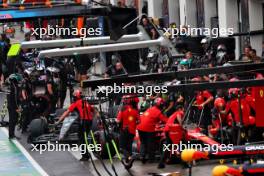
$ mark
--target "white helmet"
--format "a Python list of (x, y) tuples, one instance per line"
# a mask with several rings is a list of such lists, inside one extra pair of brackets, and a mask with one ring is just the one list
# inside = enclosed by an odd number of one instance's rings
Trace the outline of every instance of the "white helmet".
[(201, 40), (201, 44), (207, 44), (208, 42), (208, 38), (204, 38)]

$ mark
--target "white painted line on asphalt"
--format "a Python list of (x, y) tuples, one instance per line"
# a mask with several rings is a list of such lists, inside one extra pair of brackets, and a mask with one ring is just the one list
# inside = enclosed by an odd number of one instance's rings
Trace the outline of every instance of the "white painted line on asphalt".
[[(31, 156), (27, 151), (16, 139), (12, 139), (12, 141), (17, 147), (24, 155), (30, 162), (35, 168), (42, 176), (49, 176), (43, 169)], [(6, 135), (7, 136), (8, 136), (8, 132), (6, 128), (0, 128)]]

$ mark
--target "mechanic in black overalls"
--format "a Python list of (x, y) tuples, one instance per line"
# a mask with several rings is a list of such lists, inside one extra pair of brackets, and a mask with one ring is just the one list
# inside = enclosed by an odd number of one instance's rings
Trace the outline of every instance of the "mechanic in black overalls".
[(51, 113), (54, 113), (56, 110), (59, 94), (59, 88), (60, 84), (59, 71), (58, 69), (54, 69), (54, 67), (52, 67), (49, 69), (48, 67), (47, 78), (46, 95), (48, 96), (51, 102)]
[(22, 79), (22, 76), (18, 74), (11, 74), (8, 79), (10, 88), (10, 94), (7, 94), (7, 104), (9, 115), (9, 139), (12, 139), (16, 137), (15, 134), (15, 129), (18, 119), (19, 114), (17, 113), (20, 111), (19, 106), (19, 84)]
[(22, 82), (21, 89), (21, 105), (22, 111), (21, 115), (22, 121), (22, 133), (26, 132), (27, 130), (27, 128), (32, 119), (32, 117), (30, 103), (32, 96), (32, 88), (30, 83), (30, 79), (28, 74), (24, 73), (24, 78)]

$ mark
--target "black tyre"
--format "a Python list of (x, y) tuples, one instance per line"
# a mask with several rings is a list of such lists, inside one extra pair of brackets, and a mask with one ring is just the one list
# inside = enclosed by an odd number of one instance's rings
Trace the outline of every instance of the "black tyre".
[(46, 120), (44, 119), (34, 119), (34, 121), (33, 119), (29, 125), (29, 131), (28, 142), (31, 143), (32, 143), (33, 140), (38, 137), (42, 135), (47, 131), (48, 125)]

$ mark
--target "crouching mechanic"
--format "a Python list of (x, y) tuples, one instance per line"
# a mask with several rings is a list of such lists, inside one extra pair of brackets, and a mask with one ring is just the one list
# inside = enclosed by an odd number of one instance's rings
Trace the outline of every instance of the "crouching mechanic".
[(118, 113), (116, 121), (120, 124), (121, 128), (120, 133), (120, 147), (124, 155), (125, 159), (125, 160), (127, 163), (132, 160), (132, 145), (133, 141), (136, 131), (136, 127), (137, 123), (139, 120), (139, 112), (137, 106), (137, 100), (129, 95), (126, 96), (124, 96), (122, 100), (123, 104), (123, 106), (119, 112)]
[(163, 115), (162, 111), (164, 108), (165, 101), (161, 98), (157, 98), (154, 102), (154, 106), (146, 110), (140, 118), (140, 122), (138, 126), (137, 127), (138, 130), (141, 143), (141, 147), (140, 150), (142, 163), (146, 163), (146, 156), (150, 157), (148, 158), (151, 163), (155, 160), (155, 153), (154, 149), (155, 145), (155, 134), (156, 136), (155, 129), (157, 124), (161, 121), (164, 123), (168, 122), (167, 121), (167, 116)]
[[(64, 120), (69, 114), (75, 110), (77, 110), (80, 118), (79, 134), (79, 141), (80, 145), (82, 144), (86, 144), (85, 139), (85, 132), (87, 135), (89, 134), (92, 123), (93, 117), (94, 115), (99, 116), (99, 113), (86, 101), (82, 99), (82, 94), (80, 90), (77, 90), (74, 94), (75, 99), (76, 101), (72, 103), (68, 109), (63, 113), (59, 119), (55, 124), (58, 124)], [(90, 153), (89, 155), (88, 147), (85, 153), (82, 153), (82, 159), (81, 157), (80, 161), (87, 161), (90, 157)]]
[[(166, 140), (166, 145), (172, 144), (173, 143), (170, 138), (169, 134), (170, 128), (171, 125), (176, 124), (182, 125), (182, 123), (184, 116), (184, 107), (180, 105), (176, 107), (176, 111), (170, 116), (166, 124), (164, 129)], [(163, 149), (162, 153), (158, 167), (160, 169), (165, 168), (165, 163), (168, 158), (170, 152), (166, 150), (165, 152)]]

